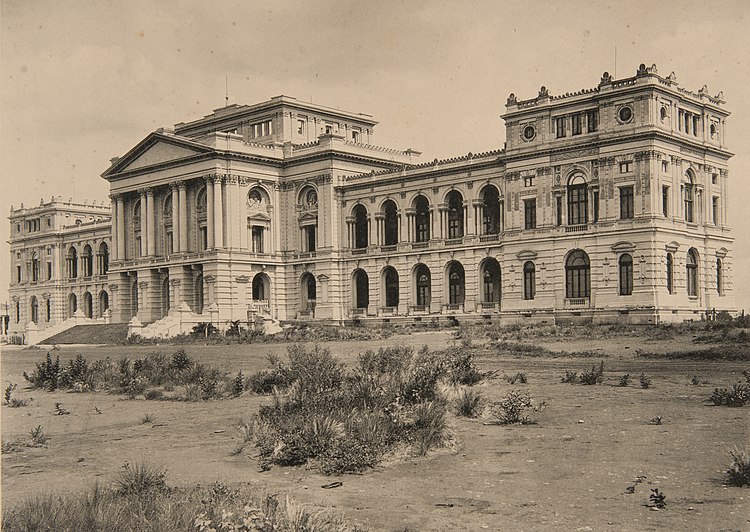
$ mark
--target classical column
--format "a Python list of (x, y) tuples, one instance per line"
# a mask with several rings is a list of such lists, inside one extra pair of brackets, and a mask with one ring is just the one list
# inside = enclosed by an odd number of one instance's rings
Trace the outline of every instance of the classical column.
[(140, 206), (141, 228), (141, 241), (140, 250), (138, 250), (140, 257), (146, 254), (148, 236), (147, 235), (147, 217), (147, 210), (146, 189), (139, 189), (140, 199)]
[(223, 248), (224, 244), (223, 239), (223, 229), (222, 182), (222, 176), (214, 176), (214, 192), (213, 196), (214, 202), (214, 231), (215, 229), (214, 243), (216, 248)]
[(117, 260), (123, 260), (126, 258), (125, 249), (125, 218), (124, 199), (122, 195), (116, 195), (116, 207), (117, 205), (115, 222), (116, 242), (117, 250), (116, 252)]
[[(177, 183), (174, 182), (169, 183), (172, 201), (172, 251), (175, 253), (180, 251), (179, 238), (180, 225), (179, 222), (180, 204), (177, 191)], [(165, 256), (169, 251), (165, 248), (164, 252)]]
[(118, 215), (119, 199), (118, 195), (111, 194), (110, 196), (111, 203), (112, 221), (111, 225), (112, 229), (111, 238), (111, 248), (110, 256), (113, 262), (119, 259), (118, 232), (118, 220), (120, 215)]
[[(179, 200), (179, 249), (180, 252), (187, 252), (189, 247), (188, 242), (188, 229), (187, 214), (188, 210), (187, 206), (186, 187), (186, 183), (180, 180), (177, 184), (177, 188)], [(173, 214), (173, 222), (176, 220)]]
[(146, 191), (146, 208), (148, 221), (147, 222), (147, 229), (148, 233), (147, 244), (147, 252), (148, 256), (155, 256), (155, 224), (154, 193), (153, 188), (148, 188)]
[(205, 178), (207, 189), (207, 249), (213, 249), (215, 244), (214, 239), (214, 183), (212, 175)]

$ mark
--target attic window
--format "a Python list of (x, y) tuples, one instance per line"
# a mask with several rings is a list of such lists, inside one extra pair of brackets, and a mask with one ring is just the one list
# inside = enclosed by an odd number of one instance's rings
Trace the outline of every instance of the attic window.
[(357, 143), (359, 142), (359, 131), (352, 131), (352, 142)]
[(272, 134), (272, 123), (271, 119), (251, 125), (250, 127), (252, 138), (256, 138), (268, 136)]

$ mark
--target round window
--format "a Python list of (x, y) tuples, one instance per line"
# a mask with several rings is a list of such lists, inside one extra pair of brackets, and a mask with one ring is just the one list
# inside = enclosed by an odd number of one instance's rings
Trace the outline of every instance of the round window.
[(668, 115), (667, 107), (663, 106), (660, 111), (660, 118), (663, 123), (666, 119)]
[(533, 140), (535, 138), (536, 132), (534, 126), (530, 125), (527, 125), (523, 130), (523, 139), (527, 141)]
[(622, 123), (626, 123), (631, 121), (633, 116), (633, 111), (631, 107), (627, 106), (624, 106), (619, 109), (618, 114), (619, 121)]

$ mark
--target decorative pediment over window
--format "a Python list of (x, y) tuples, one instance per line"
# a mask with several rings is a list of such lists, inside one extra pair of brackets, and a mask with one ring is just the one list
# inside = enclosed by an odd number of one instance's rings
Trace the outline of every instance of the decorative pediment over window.
[(620, 241), (611, 246), (612, 251), (618, 254), (621, 253), (631, 252), (635, 251), (636, 247), (634, 243), (626, 241)]
[(304, 212), (299, 215), (299, 221), (300, 225), (308, 225), (317, 223), (317, 212)]
[(523, 261), (536, 259), (538, 253), (532, 250), (524, 250), (519, 252), (516, 255), (518, 259)]
[(722, 247), (723, 248), (719, 248), (716, 252), (716, 256), (720, 258), (725, 258), (728, 253), (728, 251), (726, 248)]
[(122, 157), (114, 159), (111, 167), (103, 173), (103, 177), (108, 178), (116, 174), (164, 164), (192, 159), (213, 153), (214, 149), (185, 138), (156, 132), (149, 135)]
[(674, 241), (667, 243), (665, 247), (665, 248), (667, 252), (675, 253), (678, 250), (680, 246), (678, 242)]
[(271, 217), (267, 213), (263, 212), (255, 212), (248, 215), (248, 221), (252, 221), (265, 223), (271, 221)]

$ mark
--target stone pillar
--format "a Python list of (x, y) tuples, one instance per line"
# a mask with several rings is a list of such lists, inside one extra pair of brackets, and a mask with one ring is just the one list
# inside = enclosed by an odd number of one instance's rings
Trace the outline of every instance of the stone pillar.
[(119, 219), (118, 212), (118, 195), (110, 195), (112, 215), (111, 234), (112, 241), (110, 256), (113, 262), (114, 261), (118, 260), (118, 241), (117, 220)]
[(155, 256), (155, 220), (154, 197), (154, 192), (152, 188), (148, 188), (146, 191), (146, 199), (147, 227), (148, 234), (147, 241), (147, 252), (148, 256)]
[(146, 254), (147, 236), (147, 224), (146, 201), (146, 189), (139, 189), (140, 199), (140, 215), (141, 243), (140, 248), (138, 251), (138, 255), (143, 256)]
[(223, 206), (222, 202), (223, 198), (222, 189), (222, 176), (215, 176), (214, 181), (214, 192), (213, 196), (214, 202), (214, 228), (215, 232), (214, 237), (214, 244), (216, 248), (224, 248), (223, 221)]
[[(179, 218), (181, 207), (179, 200), (176, 181), (169, 184), (171, 193), (172, 201), (172, 248), (175, 253), (181, 251), (179, 240), (180, 227)], [(167, 255), (167, 250), (165, 249), (163, 254)]]
[(121, 195), (117, 195), (116, 199), (117, 211), (117, 215), (115, 219), (116, 231), (117, 260), (123, 260), (126, 258), (125, 245), (125, 218), (124, 199)]
[[(180, 209), (179, 212), (179, 251), (183, 253), (189, 251), (188, 236), (188, 228), (187, 215), (188, 211), (186, 191), (186, 183), (183, 181), (179, 181), (177, 185)], [(173, 214), (173, 222), (176, 220)], [(176, 236), (173, 230), (173, 238)]]
[(207, 249), (213, 249), (215, 245), (214, 236), (215, 232), (214, 227), (214, 183), (212, 175), (205, 178), (207, 190)]

